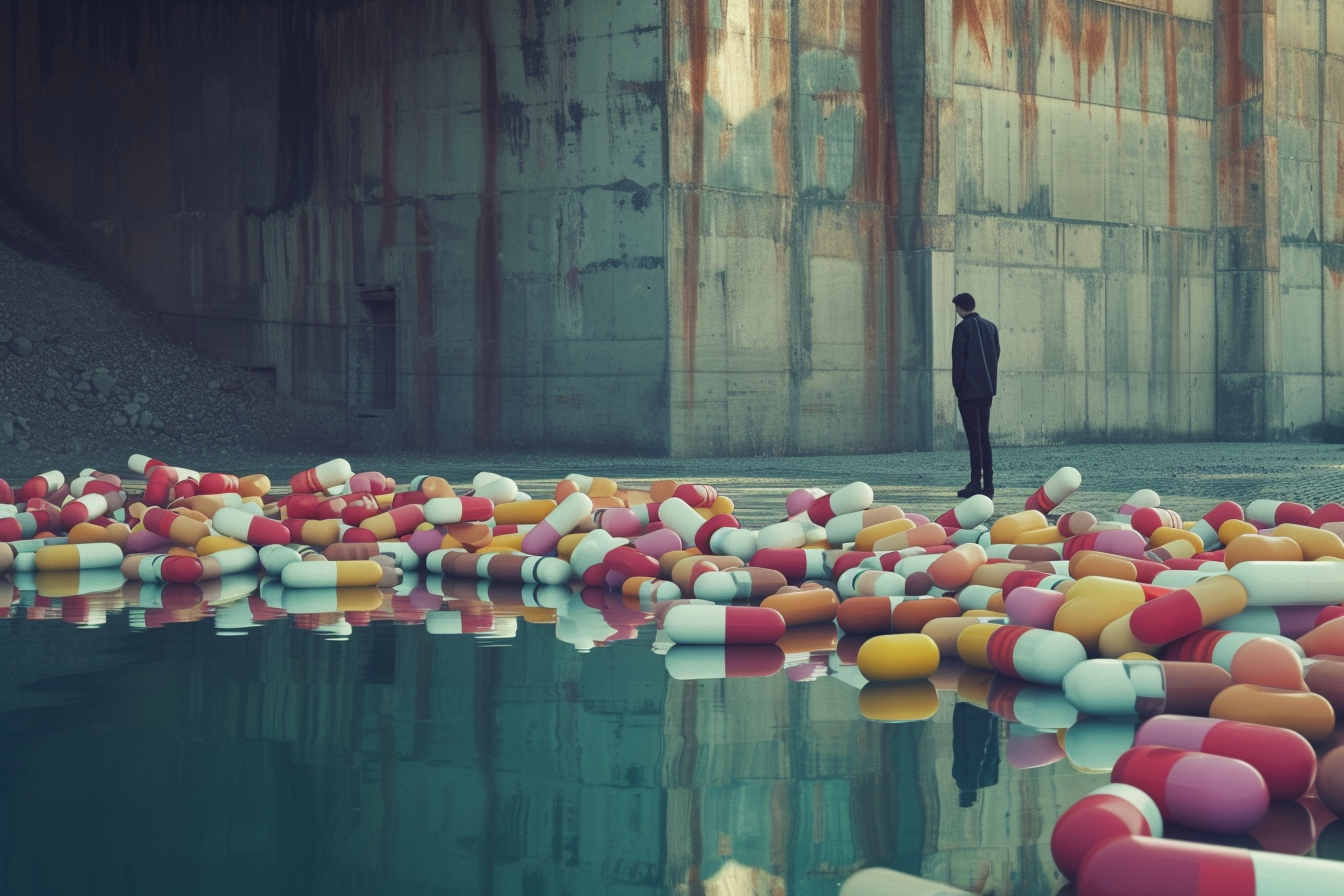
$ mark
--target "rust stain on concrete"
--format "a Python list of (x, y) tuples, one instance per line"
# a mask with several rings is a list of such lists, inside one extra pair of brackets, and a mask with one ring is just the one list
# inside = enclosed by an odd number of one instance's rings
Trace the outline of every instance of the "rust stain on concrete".
[(474, 439), (477, 447), (493, 447), (498, 441), (500, 396), (499, 349), (502, 324), (502, 296), (499, 252), (500, 230), (500, 213), (497, 186), (499, 109), (496, 50), (490, 26), (490, 0), (477, 0), (474, 11), (480, 52), (480, 98), (482, 118), (482, 156), (483, 176), (479, 202), (474, 263), (475, 289), (476, 355), (474, 369)]
[(1243, 41), (1241, 17), (1242, 13), (1242, 0), (1221, 0), (1219, 16), (1219, 34), (1222, 39), (1219, 55), (1224, 63), (1218, 79), (1218, 108), (1223, 109), (1236, 105), (1260, 91), (1261, 78), (1247, 68), (1242, 49)]
[(985, 26), (985, 0), (953, 0), (953, 31), (954, 49), (956, 38), (964, 25), (969, 36), (980, 49), (986, 63), (992, 62)]
[[(1043, 45), (1052, 31), (1057, 35), (1070, 59), (1073, 87), (1073, 99), (1076, 107), (1081, 105), (1082, 24), (1079, 15), (1075, 15), (1076, 9), (1064, 0), (1046, 0), (1046, 7), (1043, 14)], [(1035, 85), (1027, 85), (1033, 89)]]
[(1087, 65), (1087, 91), (1090, 102), (1092, 94), (1092, 83), (1105, 61), (1108, 46), (1110, 42), (1110, 11), (1094, 11), (1089, 7), (1082, 13), (1080, 52)]
[(393, 62), (389, 55), (383, 62), (381, 75), (382, 97), (382, 197), (380, 240), (380, 248), (387, 248), (395, 245), (397, 236), (397, 214), (398, 190), (396, 164), (396, 102), (392, 78)]
[(826, 145), (825, 136), (821, 134), (816, 134), (816, 174), (818, 186), (826, 187)]
[(1334, 242), (1344, 242), (1344, 134), (1337, 136), (1336, 162), (1337, 168), (1336, 175), (1334, 211), (1336, 220), (1342, 222), (1339, 226), (1334, 237)]
[(1140, 53), (1140, 100), (1141, 122), (1147, 124), (1151, 100), (1149, 87), (1150, 71), (1148, 51), (1152, 41), (1152, 21), (1150, 17), (1145, 17), (1143, 21), (1142, 34), (1139, 47)]
[(1168, 227), (1178, 227), (1178, 172), (1179, 142), (1178, 133), (1179, 95), (1177, 65), (1177, 31), (1172, 0), (1167, 0), (1167, 13), (1164, 38), (1164, 78), (1166, 94), (1167, 153), (1168, 157)]
[(683, 364), (686, 380), (686, 409), (689, 415), (694, 409), (696, 341), (698, 320), (699, 261), (701, 234), (701, 187), (704, 179), (704, 101), (709, 31), (708, 0), (685, 0), (688, 31), (689, 98), (691, 110), (691, 182), (686, 195), (683, 225), (684, 253), (681, 289), (681, 320), (683, 343)]

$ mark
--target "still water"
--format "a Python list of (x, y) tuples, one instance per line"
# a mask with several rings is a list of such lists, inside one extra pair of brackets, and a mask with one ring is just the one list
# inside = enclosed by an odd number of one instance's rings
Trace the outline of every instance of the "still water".
[[(983, 892), (1052, 895), (1064, 885), (1047, 851), (1051, 827), (1061, 811), (1107, 777), (1080, 772), (1058, 747), (1059, 706), (974, 670), (946, 666), (926, 691), (863, 692), (850, 649), (828, 627), (790, 632), (783, 669), (768, 677), (674, 680), (648, 608), (600, 591), (525, 592), (523, 587), (417, 577), (341, 612), (292, 604), (245, 581), (152, 589), (131, 584), (99, 594), (59, 597), (91, 586), (38, 576), (0, 577), (0, 671), (0, 834), (3, 892), (13, 894), (833, 894), (848, 875), (867, 865), (885, 866)], [(864, 715), (935, 712), (925, 721), (885, 722)]]

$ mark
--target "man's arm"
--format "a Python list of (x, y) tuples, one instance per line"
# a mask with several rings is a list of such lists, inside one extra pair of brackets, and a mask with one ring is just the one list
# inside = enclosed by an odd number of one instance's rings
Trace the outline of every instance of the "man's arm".
[(958, 324), (954, 329), (952, 344), (952, 380), (955, 394), (959, 395), (961, 383), (964, 378), (966, 366), (965, 359), (967, 348), (967, 337), (964, 325)]

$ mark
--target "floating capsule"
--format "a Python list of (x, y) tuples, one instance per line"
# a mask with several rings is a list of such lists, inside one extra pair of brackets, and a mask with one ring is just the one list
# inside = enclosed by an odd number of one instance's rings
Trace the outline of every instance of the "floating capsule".
[(1215, 833), (1238, 834), (1252, 830), (1264, 817), (1269, 807), (1269, 793), (1263, 777), (1252, 765), (1237, 759), (1162, 746), (1144, 745), (1133, 747), (1117, 760), (1112, 772), (1112, 782), (1134, 785), (1150, 796), (1161, 811), (1164, 821)]
[(1307, 793), (1316, 777), (1316, 753), (1304, 737), (1288, 729), (1244, 722), (1164, 714), (1153, 717), (1140, 726), (1136, 734), (1135, 745), (1157, 745), (1238, 759), (1254, 767), (1264, 778), (1271, 800), (1295, 800)]
[(34, 555), (35, 569), (39, 571), (57, 571), (117, 567), (122, 563), (124, 555), (121, 548), (111, 543), (94, 543), (92, 544), (73, 544), (45, 546), (38, 548)]
[(867, 640), (859, 650), (857, 659), (860, 672), (870, 681), (901, 681), (927, 678), (937, 671), (941, 658), (938, 646), (930, 637), (922, 634), (891, 634), (876, 636)]
[(1318, 859), (1148, 837), (1120, 837), (1099, 845), (1083, 859), (1078, 879), (1078, 891), (1081, 896), (1188, 896), (1192, 894), (1226, 896), (1339, 896), (1344, 864)]
[(791, 627), (820, 623), (833, 623), (836, 618), (839, 602), (834, 592), (826, 588), (818, 588), (785, 593), (777, 593), (765, 598), (759, 606), (776, 610), (784, 619), (787, 626)]
[(759, 607), (746, 607), (694, 605), (680, 605), (672, 608), (663, 619), (663, 630), (670, 639), (679, 644), (773, 644), (784, 635), (786, 627), (783, 617), (775, 610)]
[(522, 551), (532, 555), (542, 555), (554, 551), (561, 537), (572, 532), (579, 523), (590, 516), (593, 510), (592, 498), (580, 492), (575, 492), (567, 497), (539, 523), (522, 537)]
[(1062, 681), (1065, 697), (1079, 710), (1093, 716), (1130, 716), (1148, 717), (1166, 713), (1193, 715), (1206, 714), (1215, 697), (1232, 682), (1228, 671), (1210, 663), (1201, 663), (1089, 659), (1070, 669)]
[(878, 633), (883, 634), (892, 633), (891, 621), (892, 612), (898, 604), (903, 601), (904, 597), (872, 596), (849, 597), (838, 605), (836, 621), (846, 633), (861, 634)]
[(1081, 484), (1082, 479), (1081, 474), (1076, 468), (1065, 466), (1056, 471), (1026, 502), (1025, 509), (1048, 513), (1077, 491)]
[(493, 581), (536, 584), (561, 585), (568, 583), (572, 571), (569, 564), (554, 557), (528, 557), (498, 553), (488, 554), (472, 554), (457, 550), (438, 550), (430, 553), (426, 559), (426, 569), (431, 573), (465, 577), (476, 577)]
[(1060, 870), (1068, 880), (1076, 880), (1084, 858), (1095, 846), (1121, 836), (1163, 837), (1163, 823), (1160, 810), (1148, 794), (1133, 785), (1112, 783), (1096, 789), (1065, 811), (1054, 825), (1050, 844), (1052, 856)]
[(782, 669), (786, 658), (784, 651), (774, 644), (749, 644), (709, 645), (677, 643), (668, 650), (664, 659), (669, 676), (678, 680), (700, 680), (745, 677), (769, 677)]
[(1086, 659), (1086, 651), (1077, 639), (1065, 633), (1010, 625), (981, 624), (968, 627), (958, 637), (958, 652), (963, 661), (978, 668), (989, 669), (1011, 677), (1049, 686), (1059, 686), (1070, 669)]
[(698, 576), (690, 584), (690, 589), (695, 597), (722, 603), (738, 599), (763, 598), (775, 593), (788, 582), (783, 574), (771, 569), (743, 567), (736, 569), (709, 571)]
[(269, 545), (283, 545), (291, 542), (292, 536), (289, 530), (282, 522), (239, 509), (225, 507), (218, 510), (212, 518), (211, 525), (219, 533), (258, 547)]
[(384, 574), (384, 567), (371, 560), (307, 562), (285, 566), (281, 572), (281, 582), (287, 588), (332, 588), (377, 586)]

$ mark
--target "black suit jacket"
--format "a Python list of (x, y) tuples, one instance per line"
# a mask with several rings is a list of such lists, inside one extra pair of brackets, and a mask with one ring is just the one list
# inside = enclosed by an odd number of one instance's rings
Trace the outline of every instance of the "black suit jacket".
[(973, 312), (964, 317), (955, 328), (952, 343), (952, 376), (955, 394), (959, 400), (969, 400), (989, 398), (996, 394), (997, 384), (997, 371), (1000, 349), (997, 326)]

